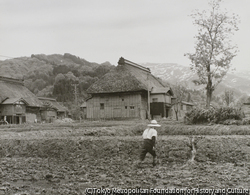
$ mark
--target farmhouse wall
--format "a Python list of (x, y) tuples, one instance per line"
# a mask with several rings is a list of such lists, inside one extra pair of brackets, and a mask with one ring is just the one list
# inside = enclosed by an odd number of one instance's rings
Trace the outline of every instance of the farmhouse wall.
[(141, 119), (145, 120), (146, 119), (147, 119), (149, 114), (148, 113), (148, 103), (147, 99), (148, 101), (147, 94), (142, 94), (141, 97), (141, 111), (140, 115)]
[(13, 115), (14, 114), (14, 110), (13, 105), (2, 105), (1, 108), (1, 115), (4, 116)]
[(87, 101), (87, 118), (91, 119), (96, 118), (104, 118), (108, 119), (117, 118), (141, 118), (141, 114), (143, 118), (147, 116), (146, 115), (145, 98), (142, 99), (141, 94), (137, 93), (139, 94), (120, 94), (96, 95)]
[(34, 123), (35, 119), (37, 119), (37, 115), (32, 113), (26, 113), (26, 122), (30, 123)]
[(46, 111), (41, 111), (41, 120), (49, 123), (54, 122), (57, 118), (57, 112), (54, 110), (44, 110)]
[(34, 119), (37, 119), (37, 122), (41, 122), (41, 114), (39, 108), (35, 107), (27, 107), (26, 110), (26, 121), (32, 123), (36, 120)]
[(16, 105), (15, 103), (15, 105), (11, 104), (7, 104), (5, 105), (1, 105), (1, 115), (5, 116), (9, 115), (24, 114), (25, 114), (26, 110), (26, 106), (24, 104), (20, 104)]
[(171, 104), (171, 96), (170, 96), (163, 94), (153, 94), (151, 95), (150, 96), (150, 100), (151, 102), (155, 102), (156, 99), (158, 100), (156, 102), (160, 102), (167, 103)]
[(20, 124), (26, 122), (25, 111), (26, 113), (26, 106), (23, 104), (4, 104), (6, 105), (1, 105), (0, 108), (1, 113), (0, 120), (4, 120), (8, 121), (8, 123)]

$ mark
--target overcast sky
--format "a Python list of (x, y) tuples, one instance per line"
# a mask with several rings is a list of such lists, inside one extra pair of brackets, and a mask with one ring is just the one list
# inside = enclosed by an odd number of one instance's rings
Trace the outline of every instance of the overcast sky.
[[(115, 65), (121, 56), (131, 61), (138, 63), (150, 62), (155, 63), (176, 63), (186, 66), (190, 64), (189, 58), (185, 57), (183, 53), (194, 52), (194, 37), (197, 32), (197, 28), (192, 23), (192, 18), (188, 16), (195, 9), (203, 10), (208, 8), (208, 0), (0, 0), (0, 60), (8, 59), (3, 56), (12, 57), (30, 56), (32, 54), (59, 54), (70, 53), (92, 62), (102, 63), (108, 61)], [(250, 69), (250, 0), (224, 0), (221, 6), (230, 12), (238, 14), (241, 20), (239, 27), (239, 31), (234, 35), (233, 40), (238, 46), (240, 51), (233, 61), (233, 66), (237, 69)]]

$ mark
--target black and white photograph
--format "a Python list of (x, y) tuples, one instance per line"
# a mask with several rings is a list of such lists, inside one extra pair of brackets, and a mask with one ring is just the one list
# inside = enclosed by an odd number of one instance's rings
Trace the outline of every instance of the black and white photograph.
[(250, 195), (250, 189), (250, 10), (250, 0), (58, 0), (0, 0), (0, 195), (157, 195), (175, 194), (192, 195), (207, 194), (205, 195)]

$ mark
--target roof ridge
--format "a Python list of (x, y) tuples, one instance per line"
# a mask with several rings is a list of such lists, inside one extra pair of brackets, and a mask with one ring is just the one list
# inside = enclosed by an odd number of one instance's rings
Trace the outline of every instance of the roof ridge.
[(47, 100), (56, 101), (56, 99), (54, 98), (44, 97), (38, 96), (38, 99), (41, 100)]
[(0, 76), (0, 81), (6, 81), (10, 83), (12, 83), (24, 85), (23, 79), (16, 79), (8, 77)]
[(141, 65), (137, 64), (122, 57), (121, 57), (118, 62), (118, 65), (129, 65), (145, 71), (151, 73), (150, 69)]

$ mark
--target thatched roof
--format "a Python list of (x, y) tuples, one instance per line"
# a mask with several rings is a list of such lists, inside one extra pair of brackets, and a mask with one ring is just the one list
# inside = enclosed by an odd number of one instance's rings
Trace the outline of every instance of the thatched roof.
[(87, 92), (91, 94), (100, 93), (107, 93), (126, 92), (145, 91), (149, 90), (150, 91), (154, 88), (163, 88), (165, 87), (163, 83), (157, 78), (151, 74), (150, 69), (137, 64), (127, 60), (123, 58), (120, 58), (119, 62), (117, 67), (106, 74), (96, 82), (88, 88)]
[(67, 110), (64, 106), (60, 105), (56, 100), (56, 99), (44, 97), (38, 97), (38, 99), (44, 103), (48, 103), (50, 107), (55, 109), (56, 110), (58, 111), (56, 112), (66, 112)]
[(42, 106), (42, 102), (36, 97), (36, 95), (32, 93), (29, 89), (24, 86), (22, 81), (21, 80), (3, 77), (0, 77), (0, 103), (1, 103), (8, 98), (22, 98), (27, 102), (29, 106), (34, 107), (40, 107)]
[(132, 91), (136, 91), (147, 90), (147, 86), (146, 83), (142, 83), (124, 67), (122, 66), (118, 66), (113, 70), (111, 71), (106, 74), (91, 86), (88, 88), (87, 92), (90, 93), (108, 93), (117, 92)]
[(5, 96), (3, 95), (2, 97), (0, 92), (0, 94), (0, 104), (7, 99), (9, 98)]
[(26, 104), (27, 105), (29, 104), (22, 98), (8, 98), (1, 103), (3, 104), (15, 104), (17, 102), (22, 102)]

